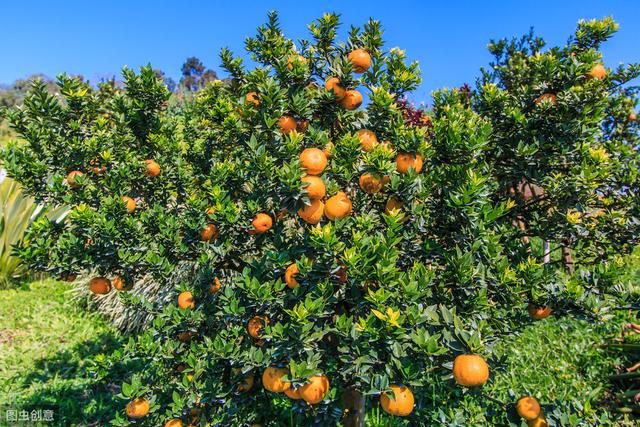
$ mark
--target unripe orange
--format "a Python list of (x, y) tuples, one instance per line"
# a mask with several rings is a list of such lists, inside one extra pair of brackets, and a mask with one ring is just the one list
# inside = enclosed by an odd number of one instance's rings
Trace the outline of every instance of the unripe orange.
[(414, 168), (416, 173), (418, 173), (421, 171), (423, 164), (422, 156), (419, 154), (414, 155), (409, 153), (401, 153), (396, 156), (397, 171), (402, 174), (407, 174), (410, 168)]
[(602, 80), (606, 77), (607, 73), (606, 69), (603, 64), (596, 64), (590, 71), (589, 73), (588, 73), (590, 77), (600, 80)]
[(126, 210), (130, 213), (134, 212), (136, 208), (136, 204), (135, 200), (128, 196), (122, 196), (122, 199), (125, 203)]
[(333, 92), (337, 99), (341, 100), (345, 97), (346, 91), (344, 87), (340, 86), (340, 80), (336, 77), (330, 77), (325, 83), (325, 89)]
[(79, 188), (80, 186), (75, 181), (75, 177), (80, 177), (84, 175), (82, 172), (75, 170), (70, 172), (69, 172), (66, 177), (66, 181), (68, 185), (72, 188)]
[(324, 213), (327, 218), (331, 220), (340, 219), (346, 217), (352, 210), (352, 204), (351, 202), (344, 192), (340, 192), (328, 199), (325, 205)]
[(356, 49), (349, 53), (348, 57), (349, 61), (353, 64), (353, 71), (356, 73), (363, 73), (370, 67), (371, 63), (371, 57), (367, 51), (361, 48)]
[(258, 213), (252, 221), (253, 230), (250, 232), (253, 234), (261, 234), (265, 233), (272, 228), (273, 222), (272, 218), (268, 214), (264, 213)]
[(178, 306), (182, 309), (194, 309), (195, 307), (195, 302), (192, 293), (188, 291), (183, 291), (185, 292), (180, 293), (178, 297)]
[(543, 319), (547, 317), (551, 314), (552, 310), (550, 307), (546, 306), (538, 306), (533, 304), (529, 304), (528, 307), (528, 311), (531, 317), (535, 320), (539, 320)]
[(146, 170), (145, 175), (149, 177), (155, 177), (159, 175), (161, 171), (160, 165), (156, 162), (153, 160), (145, 160), (146, 168)]
[(460, 385), (467, 387), (471, 387), (482, 386), (489, 379), (489, 369), (486, 362), (482, 356), (471, 354), (466, 354), (464, 355), (460, 355), (455, 358), (453, 366), (453, 375), (456, 382)]
[(316, 404), (322, 401), (325, 397), (329, 391), (330, 387), (329, 381), (327, 377), (323, 375), (317, 375), (310, 378), (307, 383), (299, 388), (299, 394), (301, 398), (311, 405)]
[(354, 89), (346, 90), (345, 96), (339, 101), (342, 106), (347, 110), (354, 110), (361, 106), (363, 99), (362, 94), (358, 91)]
[(390, 385), (389, 387), (392, 391), (394, 399), (392, 400), (387, 393), (382, 393), (380, 397), (380, 403), (384, 411), (392, 415), (399, 416), (407, 416), (413, 411), (414, 401), (414, 396), (410, 388), (402, 385)]
[(295, 278), (295, 275), (299, 273), (299, 269), (295, 263), (288, 266), (285, 272), (285, 282), (289, 288), (293, 289), (299, 286), (299, 284)]
[(271, 367), (267, 367), (263, 373), (262, 380), (263, 385), (265, 389), (272, 392), (281, 393), (290, 388), (291, 383), (282, 379), (284, 376), (288, 375), (288, 370), (283, 368)]
[(212, 239), (217, 239), (219, 235), (218, 230), (215, 224), (207, 224), (200, 232), (200, 240), (204, 242), (209, 241)]
[(360, 141), (361, 148), (365, 151), (370, 151), (376, 146), (378, 142), (377, 137), (374, 132), (366, 129), (361, 129), (357, 131), (357, 135)]
[(139, 419), (143, 418), (148, 414), (150, 409), (149, 404), (147, 400), (143, 398), (136, 398), (128, 403), (126, 406), (126, 413), (129, 418), (135, 419)]
[(302, 182), (306, 184), (304, 188), (307, 192), (308, 197), (311, 199), (320, 199), (324, 197), (326, 193), (326, 187), (323, 180), (316, 176), (308, 175), (301, 178)]
[(523, 418), (528, 421), (532, 421), (539, 417), (541, 413), (541, 409), (540, 405), (536, 399), (530, 396), (526, 396), (519, 399), (516, 404), (516, 409), (518, 414)]
[(290, 133), (291, 132), (296, 129), (297, 125), (296, 121), (292, 116), (283, 116), (278, 119), (278, 125), (280, 129), (281, 133), (285, 134), (285, 135)]
[(312, 199), (310, 205), (305, 204), (303, 208), (299, 209), (297, 213), (304, 221), (310, 224), (315, 224), (319, 223), (322, 218), (325, 208), (325, 204), (321, 200), (317, 199)]
[(327, 158), (323, 151), (317, 148), (306, 148), (299, 156), (302, 167), (306, 170), (307, 174), (312, 175), (317, 175), (321, 174), (326, 167), (328, 162)]
[(92, 292), (95, 294), (107, 294), (111, 289), (111, 284), (110, 280), (104, 277), (96, 277), (91, 279), (89, 285), (91, 293)]
[(367, 193), (372, 194), (377, 193), (382, 190), (384, 184), (382, 180), (378, 178), (371, 174), (366, 173), (361, 175), (359, 179), (359, 184), (362, 190)]

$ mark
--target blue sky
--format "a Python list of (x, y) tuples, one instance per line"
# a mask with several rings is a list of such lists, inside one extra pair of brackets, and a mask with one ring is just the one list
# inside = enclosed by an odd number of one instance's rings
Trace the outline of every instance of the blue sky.
[(244, 57), (243, 38), (254, 34), (256, 26), (265, 22), (267, 10), (279, 10), (284, 31), (294, 39), (308, 36), (306, 25), (324, 12), (335, 11), (342, 15), (343, 35), (350, 25), (362, 25), (370, 16), (382, 21), (388, 47), (397, 46), (406, 49), (408, 57), (419, 61), (424, 82), (412, 97), (416, 101), (429, 100), (431, 91), (440, 87), (458, 86), (466, 82), (472, 83), (482, 67), (491, 60), (485, 47), (490, 39), (524, 34), (531, 26), (551, 44), (563, 44), (580, 19), (612, 15), (621, 25), (618, 35), (603, 47), (605, 63), (611, 67), (623, 62), (640, 62), (640, 1), (572, 1), (407, 1), (218, 1), (56, 1), (5, 1), (0, 4), (0, 51), (2, 56), (0, 84), (38, 72), (53, 76), (61, 72), (83, 75), (93, 81), (118, 73), (123, 65), (134, 67), (149, 63), (176, 78), (185, 58), (194, 55), (220, 74), (218, 52), (225, 45)]

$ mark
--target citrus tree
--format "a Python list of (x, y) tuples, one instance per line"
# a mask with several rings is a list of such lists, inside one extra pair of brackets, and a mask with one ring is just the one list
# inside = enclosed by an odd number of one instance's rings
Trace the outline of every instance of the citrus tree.
[[(228, 79), (210, 83), (177, 111), (167, 109), (168, 91), (150, 66), (137, 73), (125, 69), (123, 87), (105, 83), (96, 90), (77, 78), (59, 77), (60, 97), (50, 95), (42, 83), (35, 83), (22, 108), (6, 112), (11, 122), (26, 142), (11, 144), (2, 154), (7, 171), (39, 202), (72, 207), (65, 220), (54, 222), (41, 218), (33, 225), (18, 252), (31, 266), (69, 279), (92, 270), (87, 285), (97, 295), (118, 291), (129, 306), (154, 314), (152, 326), (129, 340), (121, 356), (144, 367), (122, 386), (123, 409), (111, 422), (115, 425), (335, 425), (363, 425), (365, 407), (375, 405), (413, 425), (460, 421), (463, 408), (442, 412), (446, 399), (483, 399), (479, 388), (489, 379), (495, 341), (519, 329), (528, 303), (550, 282), (551, 273), (532, 257), (518, 227), (512, 227), (512, 210), (519, 206), (514, 197), (498, 197), (506, 187), (493, 158), (505, 131), (498, 122), (493, 134), (489, 106), (473, 111), (470, 91), (445, 90), (435, 93), (431, 112), (408, 111), (404, 100), (421, 81), (417, 64), (407, 63), (404, 50), (385, 48), (380, 23), (371, 20), (361, 28), (351, 27), (346, 42), (337, 42), (338, 16), (329, 13), (308, 26), (313, 38), (295, 43), (281, 32), (276, 13), (245, 44), (257, 66), (250, 68), (226, 49), (220, 54)], [(151, 275), (159, 283), (173, 284), (176, 269), (192, 271), (175, 285), (173, 301), (151, 303), (128, 291), (138, 276)], [(534, 421), (535, 402), (526, 401), (518, 405)], [(556, 295), (577, 304), (577, 294), (561, 289)]]

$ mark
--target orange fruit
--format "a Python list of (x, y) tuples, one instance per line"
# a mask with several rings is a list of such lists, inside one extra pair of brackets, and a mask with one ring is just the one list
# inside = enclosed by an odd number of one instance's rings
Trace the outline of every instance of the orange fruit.
[(390, 398), (387, 392), (383, 392), (380, 397), (380, 403), (384, 411), (392, 415), (399, 416), (407, 416), (413, 411), (414, 401), (414, 396), (410, 388), (402, 385), (390, 385), (389, 387), (392, 391), (393, 395), (393, 399)]
[(315, 224), (319, 223), (322, 218), (325, 208), (325, 204), (321, 200), (317, 199), (312, 199), (310, 205), (304, 205), (304, 207), (298, 210), (298, 215), (306, 222), (310, 224)]
[(549, 427), (549, 425), (544, 415), (542, 413), (539, 417), (533, 420), (529, 421), (527, 421), (528, 426), (531, 427)]
[(310, 378), (307, 383), (300, 387), (298, 390), (300, 397), (308, 403), (312, 405), (321, 402), (325, 397), (329, 391), (330, 386), (328, 378), (323, 375), (317, 375)]
[(110, 280), (104, 277), (96, 277), (91, 279), (89, 285), (90, 291), (96, 294), (108, 294), (111, 289), (111, 284)]
[(250, 336), (255, 339), (259, 339), (261, 330), (263, 329), (265, 325), (269, 323), (269, 318), (265, 316), (253, 316), (249, 321), (247, 325), (247, 330)]
[(326, 193), (326, 187), (323, 180), (316, 176), (308, 175), (301, 178), (302, 182), (308, 184), (303, 187), (306, 189), (308, 197), (313, 200), (314, 199), (320, 199), (324, 197)]
[(348, 57), (349, 61), (353, 64), (353, 71), (356, 73), (363, 73), (370, 67), (371, 63), (371, 57), (367, 51), (361, 48), (356, 49), (349, 53)]
[(606, 69), (603, 64), (596, 64), (590, 71), (588, 74), (591, 77), (599, 80), (603, 80), (606, 77), (607, 73)]
[(636, 121), (637, 117), (638, 116), (634, 113), (630, 113), (628, 117), (628, 120), (631, 121)]
[(358, 91), (354, 89), (346, 90), (345, 96), (340, 100), (340, 105), (347, 110), (354, 110), (362, 105), (363, 99), (362, 94)]
[(300, 133), (304, 133), (308, 129), (310, 122), (308, 119), (302, 119), (298, 121), (297, 120), (296, 131)]
[(262, 382), (265, 389), (272, 392), (281, 393), (290, 388), (291, 383), (282, 379), (284, 376), (288, 375), (288, 370), (283, 368), (271, 367), (267, 367), (263, 373), (262, 378)]
[(333, 151), (335, 147), (333, 142), (331, 141), (329, 141), (325, 146), (323, 150), (324, 153), (327, 158), (329, 158), (333, 155)]
[(147, 400), (143, 398), (136, 398), (128, 403), (126, 406), (126, 413), (129, 418), (138, 419), (144, 418), (148, 414), (150, 409), (149, 404)]
[(195, 302), (192, 293), (188, 291), (183, 291), (185, 292), (180, 293), (178, 297), (178, 306), (182, 309), (194, 309), (195, 307)]
[(113, 279), (112, 283), (115, 289), (119, 291), (128, 291), (132, 289), (133, 287), (133, 282), (128, 282), (120, 276), (117, 276)]
[(340, 80), (336, 77), (332, 77), (327, 79), (325, 83), (325, 89), (331, 91), (335, 95), (338, 100), (342, 100), (347, 92), (344, 87), (340, 86)]
[(317, 175), (321, 174), (326, 167), (328, 162), (327, 158), (324, 152), (317, 148), (307, 148), (303, 150), (299, 157), (302, 166), (306, 171), (307, 174), (312, 175)]
[(285, 135), (290, 133), (291, 132), (296, 129), (297, 125), (296, 121), (292, 116), (283, 116), (278, 119), (278, 125), (280, 129), (281, 133), (285, 134)]
[(346, 283), (347, 279), (347, 273), (346, 275), (347, 270), (346, 267), (342, 267), (337, 271), (338, 281), (341, 285), (342, 284)]
[(255, 91), (251, 91), (246, 94), (245, 99), (245, 104), (250, 105), (257, 107), (260, 105), (260, 101), (258, 95)]
[(251, 234), (261, 234), (265, 233), (272, 228), (273, 223), (272, 219), (268, 214), (264, 213), (258, 213), (252, 221), (253, 230), (251, 230)]
[(382, 180), (371, 174), (365, 173), (359, 179), (359, 184), (362, 190), (367, 193), (372, 194), (377, 193), (382, 190), (384, 184)]
[(357, 135), (359, 139), (362, 150), (366, 151), (370, 151), (377, 145), (378, 141), (375, 133), (369, 130), (365, 129), (361, 129), (357, 131)]
[(242, 383), (238, 384), (237, 390), (240, 392), (246, 392), (250, 391), (253, 387), (255, 380), (254, 375), (252, 374), (245, 377)]
[(107, 170), (106, 166), (95, 166), (91, 168), (91, 169), (93, 173), (99, 175), (103, 174)]
[(534, 320), (538, 320), (543, 319), (547, 317), (551, 314), (552, 310), (550, 307), (546, 306), (537, 306), (533, 304), (529, 304), (528, 307), (528, 311), (530, 315)]
[(308, 60), (304, 57), (300, 55), (291, 55), (288, 60), (287, 67), (290, 71), (293, 70), (294, 65), (295, 61), (301, 64), (307, 64)]
[(557, 101), (557, 98), (555, 94), (551, 93), (546, 93), (536, 98), (534, 101), (535, 104), (538, 105), (545, 101), (549, 102), (553, 105), (555, 105)]
[(392, 196), (387, 202), (385, 206), (385, 212), (390, 215), (392, 211), (398, 209), (396, 210), (401, 210), (403, 207), (404, 203), (396, 197)]
[(159, 175), (161, 171), (160, 165), (156, 162), (153, 160), (145, 160), (146, 168), (146, 170), (145, 175), (149, 177), (155, 177)]
[(276, 216), (276, 219), (279, 220), (283, 220), (289, 213), (289, 212), (287, 208), (283, 208), (279, 210)]
[(295, 263), (288, 266), (285, 272), (285, 282), (289, 288), (293, 289), (299, 286), (299, 284), (295, 278), (295, 275), (299, 273), (299, 271), (297, 266)]
[(76, 280), (77, 276), (76, 274), (70, 273), (66, 273), (68, 274), (64, 274), (61, 276), (61, 280), (68, 282), (73, 282)]
[(122, 196), (122, 199), (125, 203), (126, 210), (130, 213), (134, 212), (136, 208), (136, 204), (135, 200), (128, 196)]
[(489, 379), (489, 369), (486, 362), (482, 356), (470, 354), (466, 354), (464, 355), (459, 355), (455, 358), (453, 366), (453, 375), (456, 382), (460, 385), (467, 387), (474, 387), (483, 385)]
[(212, 239), (217, 239), (219, 235), (217, 228), (215, 224), (207, 224), (200, 232), (200, 240), (204, 242), (210, 241)]
[(215, 208), (213, 207), (209, 207), (206, 212), (208, 216), (209, 215), (213, 215), (215, 212)]
[(407, 174), (410, 168), (414, 168), (417, 174), (421, 171), (423, 164), (423, 160), (421, 155), (419, 154), (414, 155), (409, 153), (401, 153), (396, 156), (397, 171), (402, 174)]
[(82, 172), (75, 170), (70, 172), (69, 172), (66, 177), (66, 181), (69, 186), (73, 188), (79, 188), (80, 186), (75, 181), (75, 177), (80, 177), (84, 175)]
[(183, 424), (181, 420), (179, 419), (171, 419), (164, 424), (164, 427), (183, 427)]
[(332, 220), (344, 218), (346, 216), (352, 211), (352, 203), (344, 192), (339, 192), (327, 200), (325, 205), (324, 212), (328, 219)]
[(221, 283), (218, 277), (215, 277), (211, 284), (210, 283), (209, 292), (212, 293), (217, 293), (221, 288)]
[(516, 408), (518, 415), (528, 421), (532, 421), (539, 417), (541, 413), (541, 409), (540, 405), (536, 399), (530, 396), (526, 396), (520, 398), (516, 403)]
[(302, 398), (300, 395), (300, 388), (292, 389), (294, 388), (288, 388), (288, 389), (284, 391), (285, 395), (294, 400), (298, 400)]

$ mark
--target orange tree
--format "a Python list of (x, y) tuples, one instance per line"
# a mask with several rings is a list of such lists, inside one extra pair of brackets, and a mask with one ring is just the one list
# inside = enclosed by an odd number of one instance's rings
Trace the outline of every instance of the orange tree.
[[(498, 145), (489, 120), (473, 111), (468, 91), (437, 91), (431, 113), (407, 121), (403, 98), (421, 82), (416, 64), (407, 64), (403, 50), (385, 49), (377, 20), (349, 31), (347, 42), (337, 43), (338, 16), (327, 14), (309, 26), (313, 40), (295, 43), (283, 36), (275, 13), (245, 45), (258, 66), (250, 70), (227, 49), (220, 54), (229, 79), (210, 83), (178, 112), (167, 111), (168, 91), (149, 66), (137, 74), (125, 69), (123, 88), (107, 83), (94, 90), (85, 81), (60, 76), (61, 99), (51, 95), (37, 82), (22, 107), (6, 114), (25, 142), (11, 144), (2, 154), (8, 172), (42, 203), (71, 207), (64, 221), (37, 220), (17, 252), (33, 267), (67, 278), (91, 271), (87, 285), (97, 294), (119, 290), (128, 304), (155, 314), (154, 324), (128, 342), (122, 355), (144, 367), (122, 386), (123, 410), (114, 416), (113, 425), (260, 425), (362, 424), (365, 408), (379, 401), (383, 410), (414, 425), (462, 419), (462, 409), (439, 411), (445, 399), (471, 398), (483, 402), (479, 392), (466, 392), (487, 382), (495, 341), (519, 328), (527, 302), (550, 282), (551, 273), (532, 258), (509, 216), (518, 203), (497, 197), (505, 181), (496, 177), (491, 151)], [(192, 275), (176, 287), (173, 301), (144, 301), (128, 291), (137, 277), (149, 274), (162, 283), (184, 262), (192, 266)], [(580, 296), (562, 287), (554, 295), (578, 306)]]

